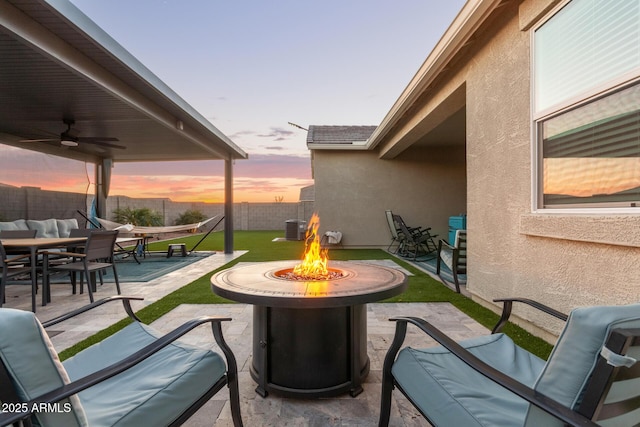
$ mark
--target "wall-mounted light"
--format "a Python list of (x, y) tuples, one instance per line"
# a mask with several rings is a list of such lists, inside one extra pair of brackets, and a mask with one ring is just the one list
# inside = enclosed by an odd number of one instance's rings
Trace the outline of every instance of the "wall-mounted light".
[(177, 120), (176, 123), (176, 129), (180, 130), (180, 131), (184, 130), (184, 125), (182, 121), (181, 120)]

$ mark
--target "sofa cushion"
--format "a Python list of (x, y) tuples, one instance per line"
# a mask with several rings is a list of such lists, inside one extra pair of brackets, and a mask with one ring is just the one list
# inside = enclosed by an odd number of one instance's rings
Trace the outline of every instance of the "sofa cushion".
[(57, 225), (57, 219), (48, 219), (46, 220), (26, 220), (28, 228), (32, 230), (36, 230), (36, 238), (55, 238), (60, 237)]
[[(13, 381), (17, 393), (22, 401), (28, 401), (55, 389), (70, 381), (47, 335), (33, 313), (21, 310), (2, 308), (0, 312), (0, 357)], [(61, 402), (63, 410), (50, 412), (45, 411), (36, 413), (37, 420), (40, 425), (81, 426), (88, 425), (78, 397), (74, 396)], [(66, 409), (69, 402), (71, 405), (68, 411)]]
[[(123, 373), (78, 394), (85, 409), (90, 425), (116, 425), (120, 426), (167, 425), (189, 407), (226, 372), (225, 362), (219, 354), (198, 348), (176, 341), (144, 361)], [(132, 354), (155, 340), (161, 335), (148, 326), (135, 321), (115, 334), (77, 354), (63, 363), (72, 380), (82, 377), (112, 364)]]
[(23, 219), (19, 219), (14, 221), (8, 222), (0, 222), (0, 230), (25, 230), (29, 229), (25, 220)]
[(56, 219), (57, 226), (58, 232), (58, 237), (64, 238), (69, 237), (70, 231), (72, 229), (77, 229), (79, 228), (77, 220), (74, 217), (69, 219)]
[[(448, 426), (521, 426), (525, 419), (528, 403), (522, 399), (507, 391), (471, 368), (443, 347), (420, 349), (408, 347), (400, 351), (392, 369), (393, 375), (399, 385), (411, 398), (416, 405), (435, 425)], [(544, 361), (519, 347), (505, 334), (494, 334), (461, 341), (460, 345), (485, 362), (504, 373), (531, 387), (544, 366)]]

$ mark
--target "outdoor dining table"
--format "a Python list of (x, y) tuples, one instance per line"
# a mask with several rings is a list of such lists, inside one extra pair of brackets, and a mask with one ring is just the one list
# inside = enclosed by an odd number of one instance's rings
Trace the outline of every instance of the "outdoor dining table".
[[(87, 237), (75, 237), (73, 238), (29, 238), (7, 239), (2, 239), (1, 242), (8, 254), (19, 252), (23, 253), (28, 250), (30, 254), (30, 261), (32, 285), (32, 311), (36, 312), (37, 273), (37, 259), (38, 251), (44, 249), (65, 248), (71, 245), (84, 243)], [(46, 306), (50, 299), (48, 290), (42, 289), (42, 306)]]

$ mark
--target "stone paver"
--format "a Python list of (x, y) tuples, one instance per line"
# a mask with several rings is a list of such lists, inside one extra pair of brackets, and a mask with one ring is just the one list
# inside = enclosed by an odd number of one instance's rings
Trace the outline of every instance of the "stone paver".
[[(486, 334), (488, 330), (448, 303), (377, 303), (367, 305), (368, 339), (368, 353), (370, 360), (370, 372), (363, 386), (364, 392), (355, 398), (345, 395), (341, 397), (309, 400), (282, 398), (272, 394), (264, 399), (254, 392), (256, 385), (250, 376), (249, 369), (251, 361), (252, 306), (242, 304), (196, 305), (181, 305), (153, 323), (154, 328), (167, 332), (192, 318), (204, 315), (231, 317), (233, 321), (224, 323), (223, 334), (238, 359), (242, 415), (245, 426), (255, 427), (264, 426), (376, 426), (378, 420), (381, 386), (381, 371), (384, 357), (393, 337), (395, 325), (387, 319), (396, 315), (418, 316), (426, 319), (456, 340)], [(217, 254), (146, 283), (121, 283), (123, 295), (143, 296), (146, 300), (132, 302), (135, 311), (240, 256), (244, 252), (237, 252), (231, 255)], [(50, 329), (54, 346), (60, 351), (126, 317), (120, 304), (112, 303)], [(223, 427), (232, 426), (227, 389), (217, 394), (185, 424), (190, 427), (209, 426)], [(37, 316), (42, 320), (50, 319), (88, 303), (88, 295), (71, 295), (70, 285), (54, 285), (52, 292), (52, 303), (44, 307), (37, 306)], [(395, 390), (390, 425), (396, 427), (429, 426), (427, 422), (399, 392)], [(183, 339), (195, 345), (217, 349), (209, 327), (198, 327)], [(8, 293), (6, 306), (30, 310), (30, 288), (16, 291), (15, 286)], [(434, 345), (433, 341), (413, 327), (409, 327), (405, 344), (420, 347)], [(115, 294), (115, 285), (106, 282), (96, 293), (96, 299)]]
[[(250, 378), (252, 319), (252, 306), (240, 304), (200, 305), (181, 305), (152, 324), (155, 328), (167, 332), (194, 317), (205, 315), (231, 317), (233, 321), (223, 324), (223, 335), (235, 354), (239, 368), (241, 411), (246, 426), (376, 426), (378, 420), (381, 386), (381, 372), (385, 354), (392, 340), (395, 326), (387, 319), (397, 315), (422, 316), (457, 340), (487, 334), (488, 330), (448, 303), (377, 303), (367, 305), (368, 339), (368, 351), (371, 365), (369, 374), (363, 387), (365, 391), (355, 398), (346, 395), (334, 398), (312, 399), (308, 400), (283, 398), (273, 394), (264, 399), (255, 393), (256, 383)], [(222, 390), (193, 417), (185, 424), (192, 427), (209, 426), (232, 426), (227, 390)], [(404, 397), (395, 391), (390, 426), (425, 426), (429, 425)], [(185, 337), (185, 341), (193, 344), (217, 349), (209, 328), (200, 327)], [(433, 341), (415, 328), (409, 327), (405, 344), (417, 347), (424, 347), (435, 345)]]

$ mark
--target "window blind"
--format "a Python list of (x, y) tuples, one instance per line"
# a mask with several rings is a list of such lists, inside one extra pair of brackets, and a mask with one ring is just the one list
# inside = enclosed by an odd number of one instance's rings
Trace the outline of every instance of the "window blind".
[(640, 0), (572, 0), (535, 32), (534, 39), (534, 64), (535, 108), (537, 112), (561, 105), (567, 100), (575, 97), (635, 69), (640, 68)]

